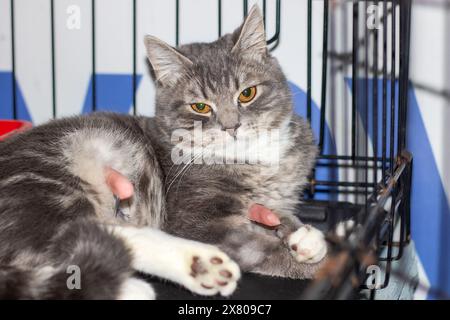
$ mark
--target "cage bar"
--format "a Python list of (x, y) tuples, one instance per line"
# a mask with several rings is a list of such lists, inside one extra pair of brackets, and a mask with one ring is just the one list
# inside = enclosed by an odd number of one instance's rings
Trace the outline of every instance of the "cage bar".
[(133, 111), (133, 115), (137, 115), (137, 101), (136, 97), (137, 85), (136, 81), (137, 73), (137, 67), (136, 54), (137, 48), (136, 37), (137, 29), (136, 12), (137, 14), (136, 0), (133, 0), (132, 5), (132, 60), (132, 66), (133, 70), (132, 81), (132, 85)]
[(328, 68), (327, 70), (328, 54), (328, 35), (329, 13), (329, 2), (324, 0), (323, 17), (323, 24), (324, 22), (323, 31), (323, 41), (322, 64), (322, 77), (321, 100), (320, 122), (319, 145), (319, 151), (321, 155), (323, 153), (324, 139), (325, 134), (324, 133), (325, 128), (326, 108), (327, 83), (327, 74)]
[(392, 176), (393, 174), (394, 140), (395, 132), (395, 123), (396, 89), (396, 44), (395, 40), (396, 38), (396, 0), (391, 0), (392, 9), (391, 18), (391, 36), (392, 40), (391, 51), (391, 72), (390, 85), (391, 89), (390, 112), (391, 112), (390, 117), (390, 152), (389, 150), (390, 158), (390, 172)]
[(267, 0), (263, 0), (263, 13), (264, 25), (266, 28), (267, 14), (266, 10), (267, 4)]
[(387, 133), (386, 123), (387, 119), (387, 21), (388, 17), (387, 4), (387, 0), (383, 0), (383, 79), (382, 83), (383, 89), (382, 95), (383, 99), (382, 108), (382, 159), (383, 157), (382, 166), (382, 173), (383, 181), (386, 181), (386, 151), (387, 145), (386, 141)]
[(56, 107), (56, 83), (55, 62), (55, 33), (54, 12), (54, 0), (51, 0), (50, 5), (50, 11), (51, 39), (51, 61), (52, 83), (52, 118), (56, 118), (57, 114)]
[(352, 45), (352, 94), (352, 125), (352, 139), (351, 146), (352, 150), (351, 152), (353, 159), (356, 155), (356, 137), (357, 133), (356, 128), (356, 119), (357, 115), (356, 112), (359, 94), (358, 93), (358, 85), (356, 80), (358, 76), (359, 56), (358, 58), (359, 28), (359, 2), (355, 1), (353, 4), (353, 14)]
[(312, 105), (311, 94), (312, 72), (312, 56), (311, 58), (312, 52), (312, 0), (308, 0), (307, 9), (308, 13), (307, 22), (307, 119), (311, 124)]
[(92, 18), (91, 16), (92, 24), (91, 28), (92, 27), (91, 31), (92, 33), (92, 39), (91, 37), (92, 45), (91, 43), (92, 49), (92, 111), (96, 111), (97, 107), (96, 90), (96, 31), (95, 20), (96, 22), (95, 13), (96, 1), (92, 0), (91, 6), (91, 10)]
[[(364, 29), (364, 82), (364, 115), (366, 126), (364, 140), (363, 144), (364, 152), (366, 159), (364, 162), (365, 170), (363, 171), (364, 175), (363, 177), (366, 184), (365, 188), (366, 194), (364, 198), (364, 207), (367, 212), (368, 206), (368, 198), (369, 192), (367, 184), (368, 180), (368, 162), (367, 158), (369, 157), (368, 150), (368, 135), (369, 127), (368, 129), (369, 117), (369, 98), (368, 94), (369, 86), (368, 80), (369, 72), (369, 51), (368, 53), (369, 45), (369, 37), (368, 30), (367, 25)], [(367, 14), (368, 2), (364, 2), (364, 10)]]
[(15, 49), (15, 23), (14, 4), (14, 0), (10, 0), (10, 5), (11, 27), (11, 48), (12, 62), (11, 60), (12, 68), (12, 80), (11, 78), (12, 84), (12, 109), (13, 119), (17, 119), (17, 99), (16, 76), (16, 72)]
[[(374, 62), (373, 71), (373, 99), (372, 103), (373, 113), (373, 124), (372, 122), (373, 130), (373, 160), (375, 163), (378, 156), (378, 84), (379, 86), (378, 79), (378, 54), (379, 56), (378, 47), (378, 28), (374, 28), (373, 33), (373, 64)], [(373, 181), (375, 187), (378, 180), (378, 168), (375, 168), (372, 173), (373, 173)], [(378, 7), (380, 1), (376, 0), (372, 4)]]
[(179, 46), (179, 41), (180, 25), (179, 20), (180, 16), (179, 15), (179, 11), (180, 7), (179, 0), (176, 0), (175, 3), (175, 24), (176, 22), (175, 31), (176, 29), (175, 36), (175, 45), (178, 46)]
[[(280, 38), (281, 24), (281, 0), (276, 0), (276, 14), (275, 12), (276, 18), (275, 32), (274, 34), (271, 38), (267, 40), (267, 44), (270, 45), (270, 44), (275, 43), (276, 44), (271, 47), (271, 50), (273, 50), (278, 46)], [(265, 0), (264, 2), (264, 10), (265, 12)], [(264, 12), (264, 17), (266, 15)]]
[[(400, 32), (401, 38), (405, 40), (400, 42), (400, 48), (399, 61), (400, 65), (399, 76), (402, 79), (409, 79), (409, 57), (410, 45), (409, 47), (411, 26), (411, 1), (406, 1), (400, 2)], [(398, 148), (396, 152), (400, 153), (406, 146), (406, 123), (409, 85), (409, 81), (402, 81), (399, 85), (399, 117), (398, 140), (397, 144)]]
[(222, 0), (218, 0), (217, 7), (218, 5), (218, 37), (221, 37), (222, 35)]

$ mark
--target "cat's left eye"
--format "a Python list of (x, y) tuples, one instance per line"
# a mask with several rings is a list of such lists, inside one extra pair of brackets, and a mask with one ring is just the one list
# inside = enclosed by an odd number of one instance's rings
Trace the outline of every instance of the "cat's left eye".
[(242, 91), (239, 96), (238, 99), (240, 103), (247, 103), (251, 101), (255, 98), (257, 92), (256, 87), (257, 86), (252, 86), (254, 87), (250, 87)]
[(202, 114), (206, 114), (210, 113), (211, 109), (211, 108), (208, 104), (202, 103), (193, 103), (195, 104), (191, 104), (191, 108), (196, 112)]

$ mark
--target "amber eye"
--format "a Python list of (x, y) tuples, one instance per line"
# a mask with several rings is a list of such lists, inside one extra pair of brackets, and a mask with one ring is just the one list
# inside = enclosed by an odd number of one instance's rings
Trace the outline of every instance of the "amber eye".
[(253, 100), (256, 95), (257, 91), (255, 86), (253, 86), (242, 91), (239, 96), (238, 98), (239, 102), (243, 103), (247, 103)]
[(211, 107), (207, 104), (203, 103), (193, 103), (195, 104), (191, 104), (191, 108), (196, 112), (198, 113), (205, 114), (209, 113), (211, 111)]

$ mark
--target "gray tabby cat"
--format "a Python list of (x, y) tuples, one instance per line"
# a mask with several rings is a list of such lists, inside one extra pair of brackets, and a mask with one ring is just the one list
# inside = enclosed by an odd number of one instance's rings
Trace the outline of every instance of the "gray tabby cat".
[[(155, 293), (150, 285), (134, 276), (135, 271), (151, 274), (179, 283), (194, 292), (205, 295), (230, 295), (237, 286), (240, 270), (293, 278), (310, 278), (321, 264), (326, 253), (326, 244), (321, 233), (312, 227), (304, 225), (292, 215), (296, 212), (300, 194), (314, 163), (316, 152), (311, 131), (306, 123), (294, 114), (289, 87), (278, 63), (267, 51), (262, 16), (258, 8), (253, 7), (242, 27), (212, 43), (197, 43), (174, 48), (149, 35), (145, 41), (157, 88), (155, 118), (100, 113), (52, 121), (0, 143), (0, 298), (124, 298), (154, 299)], [(205, 153), (208, 142), (201, 141), (200, 154), (191, 152), (191, 141), (174, 139), (174, 132), (178, 129), (193, 135), (198, 120), (204, 130), (217, 129), (224, 130), (225, 135), (217, 135), (209, 144), (232, 146), (237, 153)], [(105, 170), (109, 166), (129, 179), (134, 187), (134, 197), (120, 203), (121, 211), (117, 214), (115, 198), (105, 182)], [(258, 202), (277, 213), (282, 223), (275, 229), (253, 223), (247, 218), (249, 206)], [(255, 145), (264, 150), (267, 157), (256, 163), (247, 161), (248, 150)], [(258, 140), (249, 131), (273, 130), (279, 134), (274, 139)], [(80, 270), (81, 289), (70, 286), (71, 270)], [(183, 154), (183, 163), (176, 162), (176, 154)], [(240, 144), (245, 139), (249, 144)]]

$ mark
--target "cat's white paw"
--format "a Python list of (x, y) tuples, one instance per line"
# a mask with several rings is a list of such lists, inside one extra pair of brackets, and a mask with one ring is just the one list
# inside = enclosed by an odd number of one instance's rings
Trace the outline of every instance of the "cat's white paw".
[(156, 300), (156, 294), (152, 286), (143, 280), (132, 277), (124, 281), (121, 288), (119, 293), (118, 300)]
[(288, 243), (291, 253), (295, 258), (298, 262), (311, 264), (316, 263), (322, 260), (325, 256), (327, 252), (327, 245), (322, 232), (310, 226), (304, 225), (290, 235), (288, 239)]
[(237, 264), (215, 246), (172, 236), (160, 230), (149, 228), (141, 228), (114, 226), (110, 228), (114, 233), (122, 238), (133, 253), (132, 265), (135, 270), (167, 279), (184, 286), (195, 293), (206, 295), (213, 295), (219, 293), (224, 296), (230, 295), (237, 288), (237, 282), (240, 277), (240, 270)]
[(240, 277), (240, 270), (237, 264), (233, 261), (224, 253), (214, 246), (201, 244), (197, 244), (186, 251), (186, 264), (187, 277), (183, 284), (190, 290), (196, 293), (204, 295), (214, 295), (219, 293), (223, 296), (227, 296), (233, 293), (237, 286), (237, 282)]

